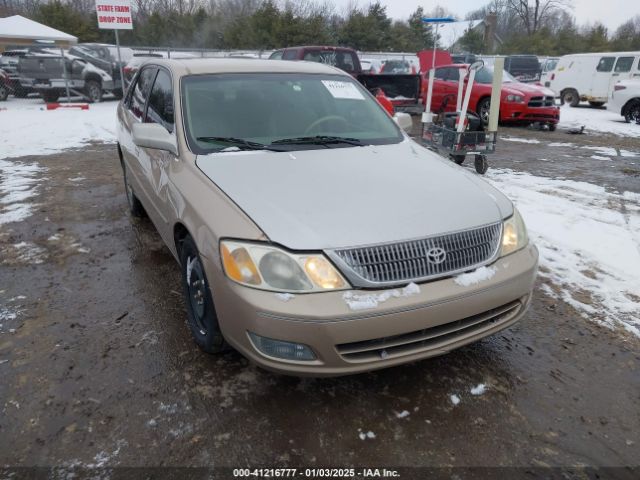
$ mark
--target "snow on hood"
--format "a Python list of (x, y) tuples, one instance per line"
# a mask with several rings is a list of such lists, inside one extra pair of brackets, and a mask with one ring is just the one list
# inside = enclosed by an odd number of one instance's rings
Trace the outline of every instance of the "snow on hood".
[(480, 226), (499, 221), (511, 215), (513, 207), (507, 198), (476, 175), (461, 168), (420, 146), (411, 140), (405, 139), (401, 144), (284, 152), (248, 151), (217, 153), (197, 157), (197, 166), (249, 216), (271, 240), (293, 249), (310, 250), (350, 247), (413, 239)]
[(502, 93), (507, 95), (510, 94), (528, 95), (535, 96), (555, 96), (555, 94), (550, 90), (540, 86), (534, 84), (530, 84), (519, 82), (509, 82), (503, 84)]

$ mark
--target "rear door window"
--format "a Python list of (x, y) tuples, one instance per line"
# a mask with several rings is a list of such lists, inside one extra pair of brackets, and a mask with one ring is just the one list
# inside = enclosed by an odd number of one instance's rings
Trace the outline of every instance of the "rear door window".
[(440, 69), (436, 69), (435, 72), (434, 78), (440, 80), (446, 80), (447, 78), (447, 70), (449, 69), (443, 68), (438, 68)]
[(630, 72), (633, 64), (634, 58), (635, 57), (619, 57), (615, 65), (614, 72), (622, 73), (629, 72)]
[(282, 55), (282, 59), (285, 60), (295, 60), (297, 51), (294, 49), (288, 49), (287, 51), (286, 49)]
[(167, 71), (160, 69), (157, 75), (149, 96), (147, 111), (145, 119), (145, 123), (157, 123), (161, 125), (170, 132), (173, 132), (174, 126), (174, 117), (173, 94), (171, 78)]
[(133, 89), (129, 106), (129, 109), (136, 118), (140, 120), (143, 118), (146, 102), (149, 92), (157, 71), (156, 67), (148, 67), (143, 69), (142, 69), (137, 79)]
[(596, 70), (599, 72), (610, 72), (612, 71), (615, 60), (616, 57), (602, 57), (599, 62)]

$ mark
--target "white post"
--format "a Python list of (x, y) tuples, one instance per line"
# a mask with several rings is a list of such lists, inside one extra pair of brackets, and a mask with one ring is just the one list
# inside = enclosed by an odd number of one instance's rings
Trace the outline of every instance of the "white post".
[(432, 118), (431, 105), (433, 85), (434, 80), (435, 68), (431, 68), (429, 72), (429, 76), (427, 93), (426, 104), (425, 110), (422, 117), (422, 123), (432, 123)]
[(436, 26), (435, 30), (434, 41), (433, 53), (432, 60), (432, 69), (436, 68), (435, 67), (436, 49), (437, 45), (438, 31), (439, 24), (437, 23), (434, 25)]
[(66, 58), (64, 53), (64, 49), (60, 46), (60, 51), (62, 59), (62, 65), (63, 75), (65, 83), (66, 94), (67, 98), (67, 103), (70, 103), (70, 91), (68, 81), (68, 77), (66, 65)]
[(488, 125), (488, 131), (493, 132), (497, 131), (499, 116), (499, 112), (504, 65), (504, 57), (496, 58), (493, 69), (493, 78), (489, 118)]
[(472, 90), (476, 72), (475, 69), (471, 69), (467, 86), (465, 93), (463, 105), (458, 117), (457, 132), (461, 134), (464, 130), (464, 121), (466, 120), (466, 116), (470, 99), (471, 92)]
[(121, 82), (121, 86), (123, 98), (124, 98), (125, 92), (125, 81), (124, 77), (122, 59), (121, 61), (120, 45), (118, 31), (118, 29), (114, 29), (117, 49), (118, 61), (119, 68), (120, 72)]
[(460, 69), (459, 70), (459, 81), (457, 99), (456, 108), (456, 112), (460, 113), (462, 102), (463, 92), (464, 80), (466, 77), (467, 70), (462, 68)]

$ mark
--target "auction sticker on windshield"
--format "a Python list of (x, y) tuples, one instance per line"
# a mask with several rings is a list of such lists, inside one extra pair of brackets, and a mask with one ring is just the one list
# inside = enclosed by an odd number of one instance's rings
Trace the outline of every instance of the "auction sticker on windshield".
[(334, 98), (347, 99), (354, 99), (365, 100), (362, 94), (353, 83), (349, 82), (342, 81), (322, 80), (323, 85), (324, 85)]

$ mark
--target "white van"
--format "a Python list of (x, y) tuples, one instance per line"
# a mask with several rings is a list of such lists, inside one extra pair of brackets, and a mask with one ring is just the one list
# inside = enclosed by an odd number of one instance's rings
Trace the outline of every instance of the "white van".
[(562, 102), (576, 107), (580, 101), (587, 101), (593, 106), (601, 106), (606, 102), (613, 85), (619, 81), (632, 78), (640, 78), (640, 52), (608, 52), (602, 53), (574, 54), (561, 57), (555, 69), (549, 76), (544, 85), (552, 89), (560, 98)]

